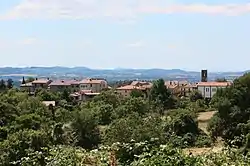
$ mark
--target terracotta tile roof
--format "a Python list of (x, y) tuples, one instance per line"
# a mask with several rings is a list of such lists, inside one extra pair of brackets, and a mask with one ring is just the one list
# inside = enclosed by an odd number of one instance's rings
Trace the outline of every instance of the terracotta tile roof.
[(150, 85), (150, 82), (140, 81), (134, 81), (129, 85), (137, 86)]
[(150, 83), (147, 85), (143, 85), (142, 87), (147, 89), (151, 89), (153, 85), (154, 84)]
[(218, 86), (216, 87), (220, 86), (218, 87), (224, 87), (229, 86), (233, 83), (229, 82), (200, 82), (196, 84), (198, 85), (196, 86)]
[(145, 88), (138, 86), (140, 87), (131, 85), (125, 85), (127, 86), (123, 86), (115, 89), (120, 90), (134, 90), (132, 89), (144, 90)]
[(45, 79), (37, 79), (39, 80), (35, 80), (31, 83), (34, 84), (49, 84), (47, 83), (51, 82), (51, 80)]
[(79, 83), (79, 81), (73, 80), (56, 80), (58, 81), (53, 81), (53, 82), (48, 85), (50, 86), (65, 86), (78, 85)]
[(188, 84), (183, 87), (187, 88), (196, 88), (197, 86), (197, 84)]
[(95, 79), (85, 79), (81, 81), (80, 80), (80, 84), (101, 84), (103, 82), (107, 82), (105, 80)]
[(177, 85), (167, 85), (165, 86), (169, 89), (173, 89), (179, 86)]

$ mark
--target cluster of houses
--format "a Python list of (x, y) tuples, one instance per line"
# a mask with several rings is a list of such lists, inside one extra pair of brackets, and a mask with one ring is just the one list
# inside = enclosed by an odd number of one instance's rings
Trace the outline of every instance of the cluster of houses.
[[(36, 79), (32, 82), (23, 84), (21, 85), (21, 89), (27, 91), (32, 94), (39, 88), (43, 88), (48, 89), (53, 92), (61, 92), (65, 90), (69, 91), (71, 94), (69, 95), (77, 101), (85, 101), (95, 96), (100, 94), (100, 92), (106, 89), (110, 89), (106, 80), (102, 79), (97, 79), (89, 78), (80, 81), (78, 80), (61, 80), (53, 81), (49, 79)], [(204, 98), (212, 98), (216, 91), (221, 88), (225, 88), (231, 85), (231, 82), (211, 82), (207, 81), (207, 70), (201, 70), (201, 81), (197, 83), (190, 83), (187, 81), (165, 81), (165, 85), (171, 92), (173, 94), (177, 96), (189, 96), (192, 91), (197, 90), (201, 93)], [(139, 90), (146, 93), (143, 94), (147, 95), (153, 85), (151, 82), (138, 81), (134, 81), (129, 85), (122, 86), (115, 89), (116, 92), (125, 97), (130, 95), (133, 90)]]
[[(173, 81), (175, 80), (169, 81), (165, 81), (165, 86), (170, 90), (173, 95), (180, 96), (188, 96), (190, 95), (192, 91), (197, 90), (201, 93), (204, 98), (208, 98), (211, 99), (218, 89), (225, 88), (232, 85), (232, 83), (230, 82), (225, 82), (207, 81), (207, 70), (202, 70), (201, 73), (201, 81), (196, 83), (191, 83), (187, 81), (183, 80), (184, 81)], [(134, 81), (129, 85), (123, 86), (116, 89), (117, 92), (124, 96), (129, 96), (132, 91), (136, 89), (139, 90), (146, 92), (145, 94), (147, 94), (148, 90), (152, 87), (153, 84), (149, 82), (144, 82)]]
[(109, 88), (106, 80), (102, 79), (97, 79), (89, 78), (82, 80), (56, 80), (54, 81), (48, 78), (46, 79), (37, 79), (37, 77), (34, 81), (27, 83), (21, 84), (20, 88), (22, 91), (26, 91), (30, 94), (34, 94), (38, 89), (47, 89), (51, 91), (52, 92), (62, 92), (66, 90), (71, 93), (70, 96), (74, 98), (77, 101), (83, 101), (93, 97), (100, 94), (101, 91), (105, 89)]

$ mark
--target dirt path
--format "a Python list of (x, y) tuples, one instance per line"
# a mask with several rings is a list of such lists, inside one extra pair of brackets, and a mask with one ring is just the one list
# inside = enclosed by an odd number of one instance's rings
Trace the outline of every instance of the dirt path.
[(210, 112), (202, 112), (198, 114), (198, 124), (199, 128), (203, 130), (204, 132), (208, 134), (207, 128), (208, 122), (213, 116), (216, 112), (217, 111), (212, 111)]
[[(223, 143), (220, 141), (219, 140), (217, 144), (212, 147), (206, 148), (190, 148), (184, 149), (184, 151), (187, 155), (188, 154), (192, 153), (192, 155), (201, 155), (205, 153), (217, 153), (222, 151), (223, 147)], [(207, 127), (209, 121), (213, 116), (216, 112), (217, 111), (212, 111), (210, 112), (202, 112), (198, 114), (198, 124), (199, 128), (203, 130), (204, 132), (208, 134)]]

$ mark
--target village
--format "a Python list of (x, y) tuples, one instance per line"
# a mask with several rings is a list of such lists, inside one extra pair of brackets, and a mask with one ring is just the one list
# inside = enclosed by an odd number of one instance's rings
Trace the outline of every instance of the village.
[[(135, 90), (142, 91), (147, 97), (153, 84), (152, 82), (142, 81), (134, 81), (130, 84), (122, 86), (116, 88), (109, 86), (107, 81), (104, 79), (92, 78), (88, 78), (81, 80), (73, 79), (75, 80), (52, 80), (48, 78), (46, 79), (42, 79), (36, 78), (34, 81), (28, 82), (23, 81), (20, 87), (20, 91), (25, 91), (32, 95), (35, 94), (36, 90), (40, 89), (44, 89), (48, 90), (52, 92), (58, 92), (69, 91), (70, 95), (74, 100), (79, 102), (88, 100), (98, 95), (103, 91), (108, 89), (113, 90), (117, 93), (125, 97), (130, 96), (131, 92)], [(196, 90), (200, 92), (203, 98), (211, 99), (218, 89), (228, 87), (233, 83), (226, 81), (208, 81), (208, 70), (201, 70), (201, 78), (200, 82), (192, 83), (185, 80), (178, 81), (176, 80), (165, 80), (165, 85), (168, 90), (174, 95), (178, 97), (189, 97), (190, 93)]]

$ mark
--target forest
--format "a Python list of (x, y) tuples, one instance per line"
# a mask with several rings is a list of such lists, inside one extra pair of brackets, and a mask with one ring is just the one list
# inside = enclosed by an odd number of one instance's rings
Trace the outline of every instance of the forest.
[[(12, 87), (9, 80), (6, 85), (2, 80), (0, 85), (0, 165), (47, 166), (130, 166), (174, 165), (199, 166), (207, 165), (211, 166), (224, 165), (250, 165), (249, 149), (250, 145), (250, 76), (248, 73), (234, 80), (233, 86), (219, 90), (211, 100), (204, 100), (198, 91), (193, 91), (189, 97), (180, 98), (173, 96), (165, 86), (163, 79), (155, 80), (147, 98), (141, 91), (134, 90), (129, 97), (123, 97), (112, 90), (105, 91), (88, 102), (76, 103), (70, 98), (68, 92), (55, 93), (45, 90), (38, 90), (34, 96), (30, 96), (26, 93)], [(200, 148), (216, 146), (218, 140), (222, 140), (223, 149), (217, 153), (213, 152), (196, 155), (191, 152), (184, 152), (190, 148)], [(214, 111), (215, 113), (208, 123), (206, 130), (201, 129), (198, 123), (198, 113)], [(57, 101), (57, 105), (47, 107), (41, 101)]]

